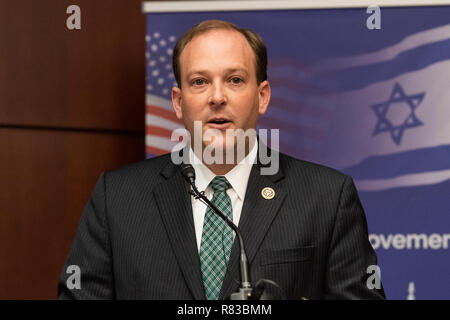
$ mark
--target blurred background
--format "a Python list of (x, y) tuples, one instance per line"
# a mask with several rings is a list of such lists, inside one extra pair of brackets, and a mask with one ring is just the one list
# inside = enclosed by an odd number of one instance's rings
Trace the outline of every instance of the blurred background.
[[(173, 84), (170, 45), (189, 28), (206, 19), (223, 19), (258, 32), (267, 44), (269, 57), (269, 79), (273, 89), (270, 107), (260, 121), (261, 128), (280, 128), (280, 150), (295, 157), (331, 166), (353, 177), (368, 219), (369, 239), (377, 253), (387, 297), (391, 299), (448, 299), (450, 292), (449, 260), (450, 117), (448, 84), (450, 77), (450, 0), (414, 1), (414, 7), (401, 0), (383, 1), (380, 28), (369, 28), (368, 0), (348, 0), (357, 6), (346, 7), (337, 1), (291, 0), (303, 8), (273, 8), (273, 3), (291, 4), (287, 1), (255, 1), (267, 7), (262, 11), (252, 9), (253, 4), (237, 11), (216, 11), (216, 2), (178, 6), (177, 12), (160, 12), (162, 3), (138, 0), (0, 0), (0, 299), (57, 299), (57, 284), (82, 212), (101, 172), (170, 151), (172, 130), (181, 125), (171, 110), (170, 89)], [(69, 30), (66, 25), (68, 7), (75, 4), (81, 8), (81, 30)], [(228, 1), (236, 6), (243, 1)]]

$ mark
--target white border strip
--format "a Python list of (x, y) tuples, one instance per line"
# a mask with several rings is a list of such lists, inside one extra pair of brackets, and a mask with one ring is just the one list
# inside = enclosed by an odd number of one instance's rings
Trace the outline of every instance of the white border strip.
[(156, 95), (151, 94), (147, 93), (146, 96), (146, 105), (150, 105), (157, 106), (170, 111), (174, 111), (173, 107), (172, 106), (172, 101), (168, 99), (163, 98)]
[(181, 122), (179, 123), (151, 114), (147, 113), (145, 116), (146, 122), (145, 120), (145, 124), (148, 126), (154, 126), (162, 128), (173, 131), (180, 128), (184, 128), (183, 124)]
[(178, 141), (173, 141), (168, 138), (157, 136), (150, 134), (146, 134), (145, 139), (145, 145), (150, 147), (154, 147), (165, 150), (169, 152), (180, 142)]
[(426, 185), (436, 184), (450, 179), (450, 170), (442, 170), (440, 171), (430, 172), (411, 174), (389, 179), (359, 180), (354, 181), (358, 191), (379, 191), (393, 188), (406, 187), (414, 187)]
[(390, 47), (386, 47), (378, 51), (367, 54), (341, 58), (336, 58), (324, 61), (310, 66), (315, 72), (324, 71), (328, 71), (334, 69), (341, 69), (378, 63), (396, 58), (401, 52), (409, 50), (428, 44), (445, 40), (450, 39), (450, 24), (416, 33), (404, 38), (399, 42)]
[(281, 0), (277, 1), (269, 0), (253, 0), (241, 1), (231, 0), (225, 1), (222, 0), (218, 1), (145, 1), (141, 4), (143, 13), (181, 12), (234, 11), (250, 11), (273, 10), (317, 9), (336, 8), (366, 8), (372, 5), (376, 5), (380, 7), (394, 7), (417, 6), (433, 6), (450, 5), (450, 0), (434, 0), (430, 1), (420, 0), (346, 0), (337, 2), (336, 0)]

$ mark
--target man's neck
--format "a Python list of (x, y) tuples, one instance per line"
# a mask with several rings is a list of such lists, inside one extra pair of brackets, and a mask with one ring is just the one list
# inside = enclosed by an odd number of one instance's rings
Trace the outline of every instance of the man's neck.
[[(197, 158), (201, 160), (204, 165), (216, 175), (218, 175), (222, 176), (226, 174), (239, 164), (240, 162), (248, 156), (253, 147), (250, 147), (248, 141), (246, 141), (245, 152), (244, 156), (241, 156), (238, 160), (237, 156), (238, 157), (236, 148), (235, 147), (234, 154), (234, 158), (232, 163), (226, 163), (226, 152), (223, 153), (223, 159), (222, 164), (219, 164), (215, 163), (209, 164), (205, 163), (205, 162), (202, 155), (196, 154)], [(257, 143), (257, 141), (254, 142)], [(203, 149), (202, 152), (203, 154)]]
[(215, 175), (222, 176), (224, 175), (233, 169), (237, 164), (235, 163), (231, 164), (205, 164)]

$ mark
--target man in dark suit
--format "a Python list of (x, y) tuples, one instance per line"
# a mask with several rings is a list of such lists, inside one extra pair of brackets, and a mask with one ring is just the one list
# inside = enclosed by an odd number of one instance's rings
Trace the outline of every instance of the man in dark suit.
[[(257, 34), (222, 21), (206, 21), (191, 29), (178, 41), (173, 53), (173, 65), (178, 87), (172, 89), (172, 100), (176, 116), (182, 120), (191, 137), (190, 143), (181, 151), (181, 155), (194, 166), (197, 176), (196, 185), (237, 224), (244, 238), (252, 280), (269, 279), (278, 285), (266, 289), (274, 296), (278, 295), (290, 299), (384, 299), (382, 285), (371, 285), (369, 267), (377, 265), (377, 259), (368, 239), (366, 218), (351, 178), (330, 168), (295, 159), (281, 153), (272, 152), (270, 164), (260, 151), (266, 146), (259, 140), (246, 139), (243, 146), (244, 153), (239, 157), (239, 141), (226, 135), (225, 131), (241, 129), (246, 132), (256, 129), (257, 117), (265, 112), (270, 100), (270, 87), (266, 75), (267, 57), (265, 45)], [(79, 227), (61, 276), (58, 290), (60, 299), (226, 299), (239, 288), (239, 245), (231, 231), (213, 212), (189, 194), (190, 187), (181, 174), (180, 165), (173, 162), (178, 151), (104, 173), (100, 177), (80, 221)], [(71, 274), (65, 272), (71, 264), (79, 267), (81, 278), (79, 289), (68, 286)], [(271, 174), (263, 174), (264, 170), (276, 163), (277, 170)], [(205, 150), (215, 150), (208, 156), (225, 161), (210, 161)], [(205, 133), (212, 129), (215, 139), (207, 138)], [(232, 162), (225, 157), (233, 150)]]

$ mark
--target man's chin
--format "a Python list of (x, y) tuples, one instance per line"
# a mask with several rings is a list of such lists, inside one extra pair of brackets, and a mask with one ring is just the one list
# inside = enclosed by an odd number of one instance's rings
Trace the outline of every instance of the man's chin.
[(221, 141), (211, 141), (213, 142), (208, 141), (204, 141), (203, 143), (204, 149), (206, 148), (210, 150), (214, 149), (215, 150), (219, 150), (223, 152), (235, 150), (236, 145), (235, 144), (235, 140), (227, 142), (225, 138)]
[(244, 158), (246, 154), (245, 146), (237, 146), (233, 138), (232, 141), (217, 141), (209, 142), (204, 142), (203, 155), (203, 160), (206, 160), (206, 163), (211, 164), (212, 162), (217, 163), (232, 164), (236, 164), (240, 162)]

